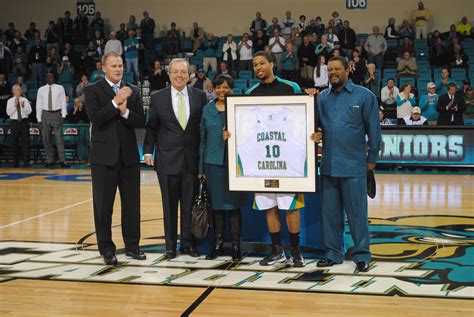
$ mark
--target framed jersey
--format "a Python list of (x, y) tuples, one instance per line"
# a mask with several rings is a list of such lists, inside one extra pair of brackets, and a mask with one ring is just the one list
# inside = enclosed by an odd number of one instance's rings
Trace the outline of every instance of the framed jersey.
[(315, 115), (314, 98), (307, 95), (257, 96), (229, 95), (226, 99), (227, 126), (230, 136), (227, 149), (228, 161), (229, 191), (281, 192), (316, 192), (316, 160), (315, 143), (309, 138), (315, 130)]

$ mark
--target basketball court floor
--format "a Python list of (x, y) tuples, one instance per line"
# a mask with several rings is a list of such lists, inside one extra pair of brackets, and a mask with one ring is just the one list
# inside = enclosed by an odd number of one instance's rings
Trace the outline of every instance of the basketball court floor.
[[(474, 177), (468, 174), (421, 174), (377, 173), (378, 190), (376, 198), (369, 201), (372, 263), (368, 273), (358, 274), (351, 261), (325, 270), (316, 267), (316, 259), (307, 253), (307, 266), (301, 269), (288, 268), (284, 266), (262, 267), (257, 264), (260, 257), (250, 254), (239, 263), (233, 263), (228, 256), (211, 261), (180, 256), (170, 261), (161, 260), (164, 242), (161, 199), (156, 174), (150, 170), (142, 170), (142, 243), (148, 257), (146, 261), (133, 261), (119, 254), (120, 267), (106, 267), (97, 251), (93, 225), (90, 169), (0, 169), (0, 316), (292, 316), (474, 316)], [(121, 249), (120, 205), (117, 194), (113, 234), (117, 246)]]

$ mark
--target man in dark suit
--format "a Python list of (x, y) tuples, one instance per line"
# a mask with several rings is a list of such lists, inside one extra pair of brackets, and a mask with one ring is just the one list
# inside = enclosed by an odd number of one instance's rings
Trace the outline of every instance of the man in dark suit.
[(199, 127), (202, 109), (207, 102), (206, 96), (204, 92), (187, 85), (189, 77), (189, 65), (185, 59), (173, 59), (170, 64), (169, 69), (171, 85), (152, 94), (149, 116), (146, 126), (146, 132), (143, 149), (146, 165), (153, 165), (152, 155), (155, 150), (155, 167), (158, 177), (163, 201), (166, 248), (165, 258), (170, 259), (176, 257), (177, 233), (178, 201), (180, 204), (181, 213), (180, 236), (180, 252), (196, 257), (200, 256), (190, 230), (191, 220), (191, 210), (196, 187), (199, 158), (199, 150), (200, 138)]
[(117, 186), (120, 192), (122, 215), (122, 233), (127, 256), (140, 260), (146, 259), (145, 254), (139, 248), (140, 232), (140, 163), (136, 137), (134, 129), (144, 127), (145, 119), (141, 98), (138, 88), (123, 81), (123, 62), (121, 56), (114, 52), (103, 55), (102, 62), (105, 78), (85, 88), (85, 97), (86, 111), (92, 125), (91, 150), (90, 157), (92, 177), (94, 218), (99, 251), (107, 265), (114, 265), (118, 263), (115, 255), (116, 247), (112, 240), (111, 229), (113, 207)]
[(448, 85), (448, 92), (445, 94), (440, 96), (438, 100), (437, 106), (437, 110), (440, 114), (437, 120), (437, 125), (464, 125), (463, 116), (462, 112), (466, 109), (465, 105), (463, 95), (456, 92), (457, 89), (456, 84), (452, 83)]

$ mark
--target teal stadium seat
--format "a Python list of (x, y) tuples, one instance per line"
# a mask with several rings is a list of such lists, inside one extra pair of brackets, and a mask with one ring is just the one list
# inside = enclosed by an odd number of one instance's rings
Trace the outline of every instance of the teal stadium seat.
[(249, 80), (249, 88), (253, 87), (254, 86), (259, 83), (259, 80), (257, 79), (253, 79)]
[(247, 89), (248, 87), (247, 80), (245, 79), (236, 79), (234, 82), (234, 87), (237, 88), (242, 88)]
[(195, 65), (197, 69), (199, 69), (203, 67), (203, 58), (199, 56), (192, 56), (190, 59), (190, 64)]
[(131, 72), (125, 72), (123, 76), (123, 79), (127, 82), (134, 84), (135, 83), (134, 78), (134, 74)]
[(249, 80), (253, 78), (253, 72), (251, 71), (239, 71), (238, 78), (241, 79)]
[(400, 77), (399, 82), (399, 87), (403, 87), (405, 84), (409, 84), (413, 87), (415, 87), (415, 78), (411, 77)]
[(211, 81), (215, 82), (214, 81), (216, 77), (217, 72), (215, 71), (209, 70), (207, 73), (207, 79), (208, 77)]

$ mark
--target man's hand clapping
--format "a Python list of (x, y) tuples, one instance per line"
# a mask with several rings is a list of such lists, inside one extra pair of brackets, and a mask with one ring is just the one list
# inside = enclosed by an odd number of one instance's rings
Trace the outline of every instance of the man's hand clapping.
[(114, 98), (115, 103), (119, 106), (127, 100), (127, 98), (131, 96), (132, 94), (132, 90), (130, 87), (124, 86), (119, 90)]

